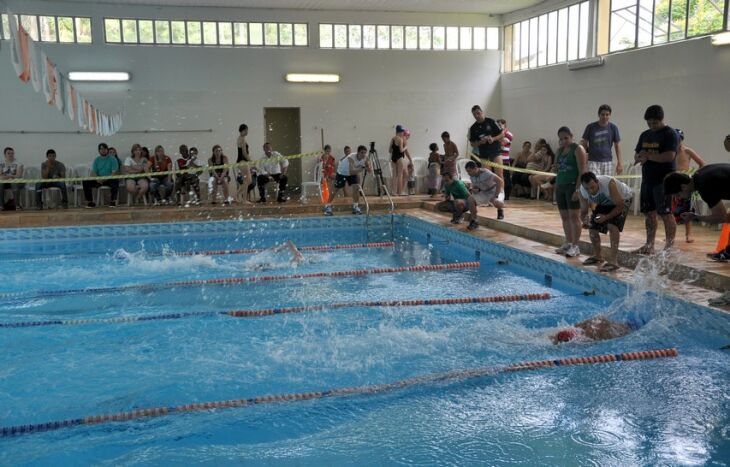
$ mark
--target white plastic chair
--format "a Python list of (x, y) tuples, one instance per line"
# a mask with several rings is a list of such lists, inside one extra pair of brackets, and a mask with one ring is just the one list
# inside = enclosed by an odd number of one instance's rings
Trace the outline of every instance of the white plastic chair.
[(466, 164), (472, 160), (468, 158), (459, 158), (456, 160), (457, 166), (457, 171), (459, 179), (463, 181), (465, 184), (470, 185), (471, 183), (471, 179), (465, 168)]
[[(640, 210), (641, 199), (640, 199), (642, 179), (639, 177), (635, 178), (624, 179), (625, 181), (630, 187), (634, 193), (633, 204), (633, 209), (634, 215), (638, 215)], [(641, 175), (641, 165), (637, 164), (633, 164), (629, 166), (628, 170), (624, 172), (624, 175)]]
[(318, 195), (321, 200), (322, 194), (321, 186), (322, 176), (322, 163), (320, 159), (315, 166), (313, 175), (314, 181), (302, 182), (301, 185), (301, 191), (300, 202), (304, 204), (308, 203), (309, 190), (314, 189)]
[[(26, 183), (24, 189), (24, 204), (27, 209), (32, 206), (34, 202), (35, 198), (35, 184)], [(41, 179), (41, 170), (37, 167), (25, 167), (23, 173), (23, 178), (30, 179)], [(21, 200), (15, 200), (19, 202)]]
[(414, 166), (414, 174), (416, 178), (416, 189), (415, 187), (416, 194), (420, 194), (424, 192), (424, 187), (427, 175), (428, 175), (428, 160), (424, 158), (411, 158)]
[[(80, 164), (69, 170), (72, 177), (84, 177), (89, 176), (90, 172), (90, 166), (84, 164)], [(71, 188), (74, 192), (74, 205), (79, 208), (80, 205), (79, 200), (79, 196), (83, 196), (83, 187), (82, 182), (74, 182), (71, 186)]]

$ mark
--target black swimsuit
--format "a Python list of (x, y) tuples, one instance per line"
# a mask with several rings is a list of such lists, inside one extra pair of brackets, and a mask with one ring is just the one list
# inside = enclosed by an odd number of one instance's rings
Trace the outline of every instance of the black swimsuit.
[(391, 161), (394, 163), (398, 163), (396, 162), (404, 157), (404, 153), (400, 150), (400, 146), (396, 144), (394, 140), (392, 140), (391, 143)]

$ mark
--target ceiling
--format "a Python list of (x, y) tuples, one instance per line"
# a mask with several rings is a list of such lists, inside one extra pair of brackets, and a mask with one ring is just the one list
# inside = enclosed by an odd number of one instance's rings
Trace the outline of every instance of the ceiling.
[(202, 7), (276, 8), (283, 9), (316, 10), (386, 11), (440, 13), (462, 13), (505, 14), (542, 3), (543, 0), (208, 0), (204, 1), (198, 0), (71, 0), (82, 3), (108, 3), (118, 5), (142, 5)]

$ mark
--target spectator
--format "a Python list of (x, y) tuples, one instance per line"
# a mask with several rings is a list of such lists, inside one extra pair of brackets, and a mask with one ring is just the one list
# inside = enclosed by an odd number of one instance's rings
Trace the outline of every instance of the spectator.
[[(675, 172), (666, 176), (663, 182), (664, 192), (668, 195), (676, 194), (685, 199), (690, 199), (693, 192), (697, 191), (702, 199), (710, 207), (710, 214), (706, 216), (700, 216), (693, 212), (686, 212), (681, 215), (685, 222), (696, 220), (712, 224), (730, 223), (730, 214), (723, 204), (723, 200), (730, 200), (730, 164), (724, 163), (720, 164), (708, 164), (699, 169), (691, 176), (685, 173)], [(730, 243), (723, 251), (711, 256), (715, 260), (723, 262), (730, 260)]]
[(406, 185), (406, 166), (405, 162), (407, 147), (407, 139), (405, 136), (406, 128), (401, 125), (396, 125), (396, 134), (391, 138), (389, 146), (389, 152), (391, 157), (392, 171), (393, 176), (392, 181), (392, 190), (394, 195), (402, 195)]
[(407, 164), (407, 194), (410, 196), (416, 194), (416, 190), (417, 180), (415, 172), (415, 168), (412, 161)]
[(579, 216), (579, 197), (580, 177), (586, 170), (587, 155), (583, 147), (573, 142), (573, 135), (569, 128), (564, 126), (557, 131), (560, 143), (560, 148), (556, 157), (557, 174), (556, 179), (556, 197), (566, 241), (561, 247), (555, 250), (557, 254), (563, 254), (569, 257), (576, 257), (580, 255), (580, 250), (578, 244), (581, 232), (581, 224)]
[[(0, 162), (0, 180), (9, 180), (22, 178), (24, 171), (23, 165), (18, 163), (15, 157), (14, 149), (7, 146), (4, 150), (4, 161)], [(5, 199), (4, 191), (8, 189), (12, 190), (14, 205), (14, 209), (18, 210), (22, 209), (20, 205), (20, 192), (23, 188), (25, 184), (13, 183), (0, 183), (0, 208), (5, 211)]]
[[(511, 182), (515, 196), (525, 196), (524, 188), (531, 186), (528, 173), (519, 172), (515, 171), (507, 178), (511, 178)], [(526, 140), (522, 145), (522, 149), (513, 160), (513, 167), (519, 169), (526, 169), (528, 160), (532, 155), (532, 143)]]
[(427, 183), (428, 193), (432, 198), (437, 196), (441, 183), (441, 162), (442, 156), (438, 151), (438, 145), (434, 143), (429, 144), (428, 170)]
[[(676, 161), (676, 170), (680, 172), (688, 172), (692, 161), (696, 162), (699, 168), (703, 167), (705, 164), (704, 160), (698, 155), (696, 151), (684, 145), (685, 136), (683, 130), (677, 129), (677, 133), (680, 139)], [(685, 199), (679, 196), (672, 196), (672, 205), (671, 210), (676, 223), (685, 225), (685, 237), (687, 243), (694, 243), (691, 233), (692, 222), (684, 222), (681, 216), (684, 212), (693, 212), (692, 199)]]
[(328, 144), (324, 146), (320, 161), (322, 169), (322, 175), (327, 184), (330, 194), (335, 189), (334, 184), (335, 183), (337, 162), (335, 158), (332, 154), (332, 147)]
[(286, 202), (288, 198), (286, 193), (288, 180), (287, 173), (289, 162), (278, 152), (272, 150), (272, 145), (268, 142), (263, 145), (264, 155), (264, 162), (258, 165), (258, 177), (257, 182), (260, 196), (259, 203), (266, 203), (266, 184), (272, 181), (277, 182), (279, 186), (277, 202), (281, 203)]
[(580, 143), (588, 152), (588, 170), (597, 175), (613, 175), (612, 152), (612, 147), (615, 148), (616, 156), (615, 174), (621, 174), (623, 170), (620, 145), (620, 136), (618, 127), (610, 121), (612, 110), (609, 105), (603, 104), (598, 109), (598, 121), (588, 124), (585, 129)]
[(463, 222), (464, 213), (468, 210), (471, 214), (471, 219), (467, 229), (474, 230), (478, 228), (477, 217), (477, 204), (475, 199), (469, 192), (463, 181), (455, 179), (454, 175), (450, 173), (444, 173), (442, 176), (445, 184), (444, 188), (445, 200), (437, 205), (438, 210), (452, 212), (452, 218), (451, 223), (455, 224), (459, 224)]
[(118, 156), (117, 150), (113, 147), (109, 147), (108, 153), (110, 157), (114, 157), (117, 161), (118, 164), (120, 168), (120, 172), (122, 171), (123, 165), (121, 161)]
[(459, 156), (458, 146), (450, 139), (450, 134), (445, 131), (441, 134), (444, 152), (443, 164), (441, 171), (442, 176), (446, 173), (450, 173), (453, 175), (457, 175), (458, 170), (456, 161)]
[[(535, 143), (535, 150), (532, 159), (528, 159), (527, 169), (536, 171), (556, 173), (557, 169), (555, 163), (556, 158), (551, 146), (547, 143), (545, 139), (541, 138)], [(555, 183), (555, 176), (551, 175), (530, 174), (528, 178), (531, 189), (531, 198), (535, 200), (538, 196), (539, 188), (542, 188), (545, 194), (545, 199), (550, 200), (552, 197), (553, 184)]]
[[(244, 204), (252, 204), (248, 198), (248, 188), (253, 182), (250, 165), (238, 166), (238, 173), (236, 180), (238, 184), (237, 199)], [(237, 139), (237, 163), (247, 162), (251, 161), (249, 146), (246, 140), (248, 133), (248, 126), (242, 123), (239, 127), (239, 135)]]
[[(142, 146), (136, 143), (132, 146), (130, 156), (125, 161), (123, 168), (123, 173), (128, 174), (139, 174), (147, 172), (147, 168), (149, 161), (142, 156)], [(126, 189), (133, 204), (144, 199), (149, 188), (149, 180), (145, 177), (140, 177), (136, 178), (130, 178), (126, 179)]]
[[(173, 189), (173, 184), (171, 174), (153, 175), (158, 172), (167, 172), (172, 171), (172, 161), (170, 157), (166, 155), (163, 146), (159, 145), (155, 147), (153, 158), (147, 162), (147, 171), (151, 173), (149, 189), (155, 200), (154, 204), (171, 204), (170, 196)], [(162, 190), (162, 196), (160, 193)]]
[[(501, 126), (494, 120), (485, 116), (480, 106), (474, 105), (471, 110), (472, 114), (476, 121), (470, 128), (469, 133), (469, 140), (473, 148), (478, 148), (480, 159), (488, 160), (489, 162), (501, 164), (502, 160), (501, 155), (501, 140), (505, 137), (505, 133)], [(501, 166), (489, 168), (501, 178), (503, 178), (503, 170)]]
[[(187, 203), (186, 207), (191, 204), (200, 205), (200, 194), (199, 177), (198, 173), (177, 173), (175, 179), (175, 191), (178, 205), (182, 207), (182, 192), (190, 194), (190, 198)], [(179, 146), (180, 157), (176, 162), (179, 170), (186, 170), (203, 167), (197, 162), (197, 156), (198, 152), (197, 148), (193, 147), (189, 149), (185, 144)]]
[[(62, 179), (66, 178), (66, 169), (63, 163), (56, 160), (57, 155), (54, 149), (49, 149), (46, 153), (46, 160), (41, 165), (41, 178), (45, 180)], [(47, 182), (36, 183), (35, 187), (36, 197), (36, 205), (38, 210), (43, 210), (43, 189), (55, 187), (60, 189), (62, 198), (62, 208), (68, 209), (68, 197), (66, 183), (61, 181), (57, 182), (49, 181)]]
[[(504, 130), (504, 136), (501, 141), (501, 149), (502, 163), (507, 166), (512, 166), (513, 162), (511, 151), (511, 145), (514, 138), (513, 133), (508, 129), (506, 119), (498, 119), (497, 122)], [(508, 171), (503, 177), (505, 185), (504, 188), (504, 199), (508, 201), (512, 190), (512, 172)]]
[(344, 189), (345, 185), (349, 185), (352, 191), (352, 198), (353, 202), (352, 211), (353, 215), (361, 215), (362, 212), (359, 206), (360, 186), (360, 173), (366, 171), (371, 171), (370, 162), (367, 156), (367, 146), (360, 145), (356, 154), (351, 154), (342, 159), (337, 166), (337, 173), (333, 191), (330, 192), (330, 195), (324, 207), (324, 216), (333, 216), (332, 207), (332, 203), (339, 189)]
[[(230, 181), (229, 168), (217, 168), (209, 171), (208, 192), (211, 204), (216, 204), (216, 189), (219, 185), (222, 188), (224, 199), (223, 205), (230, 205), (228, 185)], [(229, 164), (227, 156), (223, 154), (222, 148), (219, 144), (212, 147), (212, 154), (208, 161), (208, 166), (212, 168)]]
[(494, 205), (497, 209), (497, 219), (501, 220), (505, 217), (503, 211), (504, 205), (503, 200), (505, 195), (504, 192), (504, 181), (498, 176), (487, 169), (478, 167), (474, 161), (470, 161), (466, 163), (465, 167), (471, 179), (471, 183), (470, 192), (478, 205)]
[[(105, 142), (98, 145), (98, 151), (99, 155), (93, 162), (90, 174), (91, 177), (105, 177), (118, 175), (120, 171), (118, 160), (114, 157), (109, 155), (108, 150), (108, 146)], [(104, 186), (108, 186), (111, 192), (110, 207), (115, 207), (118, 194), (119, 179), (103, 179), (99, 180), (86, 180), (82, 181), (82, 185), (85, 199), (87, 203), (87, 208), (92, 208), (96, 206), (92, 199), (92, 189)]]
[[(609, 272), (617, 270), (619, 266), (617, 261), (620, 236), (630, 209), (634, 193), (628, 185), (607, 175), (596, 175), (590, 171), (582, 174), (580, 187), (581, 203), (581, 211), (580, 216), (583, 228), (589, 229), (590, 238), (593, 248), (593, 255), (586, 259), (582, 264), (600, 266), (600, 271)], [(605, 263), (602, 255), (601, 242), (599, 233), (609, 234), (610, 240), (610, 255)], [(589, 205), (595, 206), (589, 220), (588, 215)]]
[(675, 161), (679, 144), (679, 138), (676, 131), (664, 123), (664, 111), (660, 105), (652, 105), (645, 111), (644, 118), (650, 128), (641, 134), (635, 149), (635, 163), (642, 163), (642, 179), (640, 199), (641, 209), (646, 218), (646, 243), (632, 253), (650, 255), (654, 253), (654, 245), (657, 227), (657, 215), (661, 216), (664, 224), (666, 240), (664, 249), (670, 249), (673, 245), (676, 232), (676, 224), (674, 218), (671, 214), (671, 200), (665, 195), (663, 181), (664, 177), (675, 170)]

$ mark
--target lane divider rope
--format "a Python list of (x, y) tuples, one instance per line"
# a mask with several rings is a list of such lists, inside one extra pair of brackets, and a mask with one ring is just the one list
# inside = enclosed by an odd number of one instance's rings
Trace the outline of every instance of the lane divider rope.
[(406, 272), (420, 272), (479, 268), (480, 264), (477, 260), (470, 262), (396, 267), (354, 270), (336, 271), (282, 275), (257, 276), (181, 281), (156, 284), (148, 284), (111, 287), (105, 287), (27, 292), (12, 292), (0, 294), (0, 298), (36, 298), (86, 294), (124, 292), (136, 290), (143, 291), (150, 291), (168, 288), (211, 285), (225, 285), (315, 278), (360, 276)]
[(218, 312), (214, 311), (206, 312), (183, 312), (144, 316), (127, 316), (108, 318), (100, 318), (34, 321), (0, 323), (0, 328), (20, 328), (63, 325), (114, 324), (138, 322), (221, 316), (226, 316), (238, 318), (248, 318), (269, 316), (283, 314), (323, 311), (330, 309), (335, 309), (365, 307), (399, 307), (422, 306), (451, 305), (482, 303), (495, 303), (521, 301), (546, 300), (553, 298), (549, 293), (535, 293), (531, 294), (490, 296), (484, 297), (449, 298), (424, 299), (412, 300), (408, 299), (375, 301), (357, 301), (334, 303), (323, 305), (312, 305), (263, 309), (235, 310)]
[(419, 376), (390, 383), (341, 388), (321, 391), (296, 393), (197, 403), (174, 406), (147, 408), (118, 413), (94, 415), (78, 418), (53, 421), (42, 423), (0, 427), (0, 437), (5, 437), (51, 431), (78, 426), (102, 424), (178, 414), (257, 405), (360, 395), (369, 395), (402, 389), (411, 386), (440, 382), (463, 380), (514, 372), (566, 366), (595, 364), (625, 361), (648, 360), (679, 356), (676, 348), (576, 357), (571, 357), (560, 359), (522, 362), (500, 367), (485, 367)]

